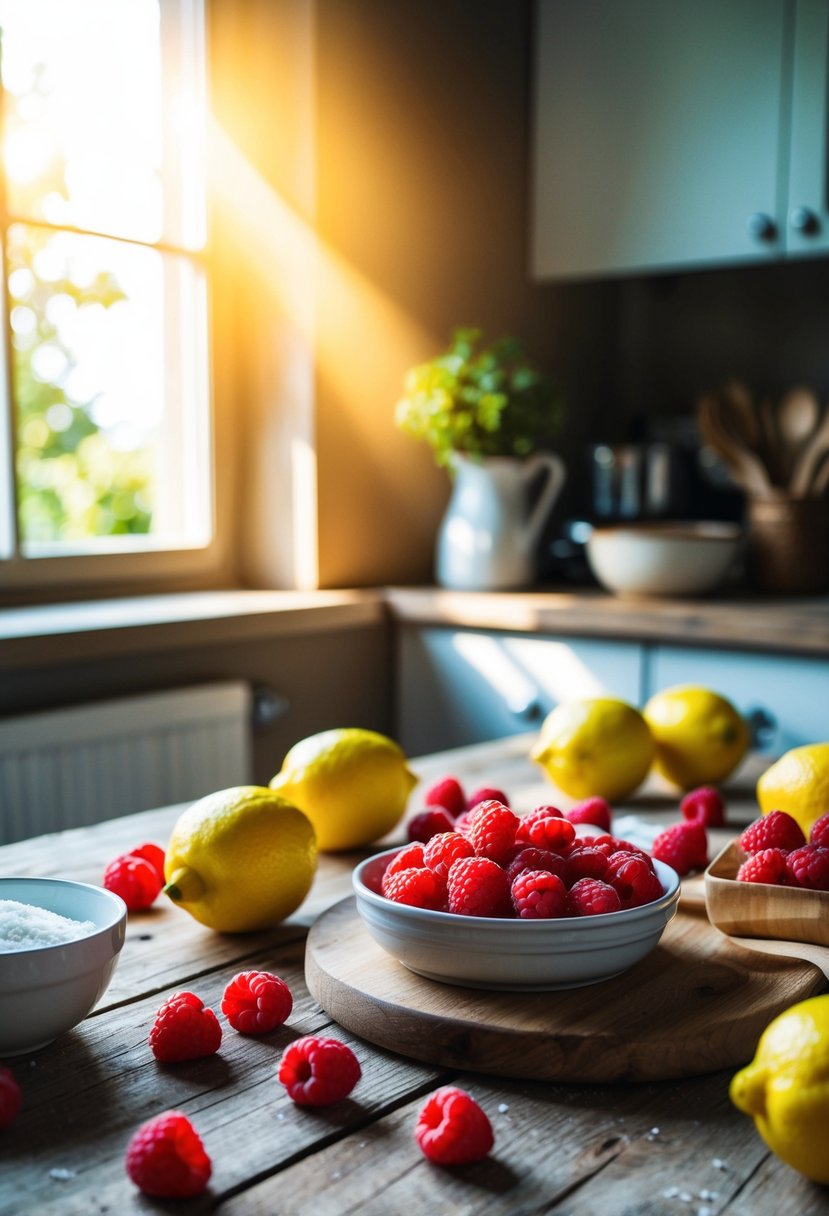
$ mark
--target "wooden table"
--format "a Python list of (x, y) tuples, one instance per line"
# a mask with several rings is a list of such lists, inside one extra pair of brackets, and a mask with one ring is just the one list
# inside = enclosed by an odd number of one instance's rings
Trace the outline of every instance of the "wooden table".
[[(98, 1009), (77, 1028), (40, 1052), (9, 1060), (24, 1092), (24, 1110), (0, 1136), (0, 1213), (4, 1216), (200, 1211), (269, 1216), (416, 1213), (490, 1214), (690, 1214), (829, 1213), (829, 1192), (801, 1178), (767, 1151), (750, 1120), (733, 1108), (726, 1093), (732, 1070), (676, 1082), (602, 1085), (542, 1083), (455, 1072), (381, 1050), (342, 1031), (309, 996), (303, 976), (307, 929), (324, 909), (348, 894), (354, 855), (322, 857), (313, 890), (299, 912), (270, 932), (239, 936), (217, 936), (162, 899), (151, 911), (130, 917), (126, 943), (111, 986)], [(288, 1024), (262, 1039), (243, 1038), (227, 1026), (218, 1056), (165, 1068), (152, 1059), (146, 1037), (159, 1005), (173, 990), (192, 989), (217, 1011), (225, 984), (246, 967), (272, 970), (287, 979), (296, 999)], [(96, 883), (112, 856), (147, 840), (164, 844), (181, 808), (173, 806), (0, 848), (0, 875), (57, 875)], [(140, 1195), (123, 1172), (124, 1149), (136, 1126), (169, 1107), (184, 1110), (199, 1130), (214, 1164), (210, 1189), (196, 1200), (162, 1204)], [(422, 1158), (411, 1133), (425, 1095), (450, 1081), (468, 1089), (488, 1112), (497, 1138), (491, 1157), (476, 1166), (439, 1169)], [(294, 1035), (328, 1033), (352, 1043), (364, 1073), (350, 1100), (316, 1112), (294, 1106), (276, 1079), (276, 1061)], [(506, 790), (520, 811), (551, 799), (551, 789), (526, 758), (526, 738), (520, 737), (412, 761), (423, 783), (453, 772), (471, 787), (492, 783)], [(630, 806), (657, 821), (677, 818), (677, 798), (649, 787)], [(750, 779), (729, 792), (729, 817), (735, 826), (756, 816)]]

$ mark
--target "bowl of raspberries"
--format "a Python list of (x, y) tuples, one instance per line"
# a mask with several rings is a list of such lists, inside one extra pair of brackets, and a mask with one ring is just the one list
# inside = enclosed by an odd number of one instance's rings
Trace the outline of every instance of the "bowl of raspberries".
[(803, 942), (829, 946), (829, 812), (816, 819), (807, 836), (795, 819), (783, 811), (775, 810), (754, 821), (712, 861), (705, 874), (706, 908), (710, 921), (725, 934)]
[(369, 858), (357, 866), (352, 877), (357, 907), (368, 932), (380, 946), (409, 969), (432, 980), (468, 987), (511, 990), (543, 990), (576, 987), (599, 982), (629, 969), (653, 950), (677, 909), (680, 887), (677, 873), (636, 846), (586, 822), (573, 822), (554, 806), (542, 806), (518, 816), (501, 798), (490, 796), (432, 834)]

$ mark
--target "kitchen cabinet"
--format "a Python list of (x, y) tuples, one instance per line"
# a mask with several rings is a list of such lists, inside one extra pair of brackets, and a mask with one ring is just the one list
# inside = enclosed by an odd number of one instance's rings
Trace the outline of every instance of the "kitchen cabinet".
[(721, 264), (760, 263), (784, 256), (811, 255), (829, 249), (829, 206), (827, 199), (827, 48), (829, 0), (540, 0), (536, 39), (532, 264), (538, 278), (562, 278)]

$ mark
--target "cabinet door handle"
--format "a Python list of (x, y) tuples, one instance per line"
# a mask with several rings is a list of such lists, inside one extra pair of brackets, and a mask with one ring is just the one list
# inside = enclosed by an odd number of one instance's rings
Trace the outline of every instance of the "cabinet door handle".
[(800, 206), (793, 209), (789, 215), (789, 222), (791, 227), (796, 231), (805, 235), (811, 235), (817, 232), (820, 227), (818, 217), (814, 211), (807, 207)]
[(750, 214), (746, 222), (746, 228), (750, 236), (757, 240), (764, 241), (772, 241), (776, 235), (776, 226), (773, 218), (766, 213), (760, 212)]

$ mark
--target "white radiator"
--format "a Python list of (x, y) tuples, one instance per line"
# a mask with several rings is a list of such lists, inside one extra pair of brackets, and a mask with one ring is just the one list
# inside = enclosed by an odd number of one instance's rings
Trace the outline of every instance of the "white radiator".
[(0, 844), (161, 806), (193, 800), (209, 792), (252, 781), (251, 688), (244, 682), (222, 682), (31, 714), (0, 721)]

